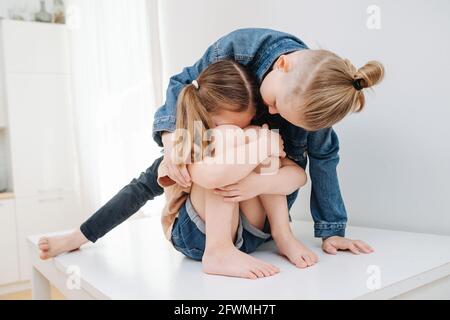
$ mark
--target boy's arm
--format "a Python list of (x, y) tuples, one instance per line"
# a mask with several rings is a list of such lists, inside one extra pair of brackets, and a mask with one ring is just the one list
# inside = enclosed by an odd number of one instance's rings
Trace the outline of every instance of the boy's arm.
[(308, 139), (308, 151), (310, 162), (309, 168), (312, 185), (310, 206), (312, 215), (314, 222), (315, 236), (323, 238), (322, 249), (327, 253), (332, 254), (336, 254), (338, 250), (350, 250), (353, 254), (366, 253), (370, 253), (374, 251), (369, 245), (362, 241), (345, 238), (345, 230), (347, 219), (347, 215), (340, 191), (336, 169), (339, 159), (338, 153), (339, 149), (339, 144), (337, 136), (332, 128), (317, 131), (309, 134)]
[(315, 236), (323, 238), (334, 236), (345, 237), (345, 230), (347, 219), (347, 215), (343, 200), (341, 196), (337, 173), (336, 169), (339, 161), (339, 143), (337, 135), (331, 127), (314, 132), (309, 133), (308, 138), (308, 149), (310, 178), (312, 183), (310, 207), (312, 216), (314, 222)]
[(154, 116), (153, 129), (153, 137), (156, 143), (161, 147), (163, 147), (162, 134), (164, 132), (171, 132), (175, 131), (176, 125), (176, 105), (178, 96), (184, 86), (190, 83), (197, 78), (202, 71), (208, 66), (217, 60), (217, 56), (214, 50), (214, 45), (211, 45), (201, 58), (193, 65), (189, 67), (185, 67), (182, 72), (170, 78), (169, 84), (166, 93), (166, 99), (165, 104), (158, 108)]

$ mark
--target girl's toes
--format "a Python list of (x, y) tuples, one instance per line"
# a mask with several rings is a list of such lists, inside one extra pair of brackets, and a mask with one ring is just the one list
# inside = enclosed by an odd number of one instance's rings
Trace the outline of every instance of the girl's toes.
[(270, 264), (266, 264), (266, 268), (269, 270), (270, 270), (271, 273), (274, 274), (279, 272), (279, 268), (276, 267)]
[(270, 272), (262, 267), (259, 267), (258, 269), (261, 275), (261, 279), (262, 278), (270, 276)]
[(40, 246), (39, 244), (39, 249), (42, 251), (48, 251), (50, 247), (49, 246), (48, 244), (41, 244)]
[(306, 263), (308, 267), (313, 265), (314, 264), (310, 256), (308, 255), (303, 255), (303, 257), (302, 255), (303, 259)]
[(246, 277), (250, 279), (254, 280), (258, 278), (254, 273), (250, 271), (250, 272), (247, 273)]
[(263, 272), (258, 269), (260, 268), (255, 267), (254, 270), (251, 271), (259, 278), (263, 278), (265, 276)]
[(280, 271), (280, 269), (276, 267), (271, 267), (270, 269), (273, 274), (278, 274)]
[(274, 269), (269, 266), (264, 266), (264, 269), (269, 275), (270, 276), (274, 275), (276, 272)]
[(270, 276), (274, 275), (274, 273), (270, 268), (266, 267), (264, 267), (264, 270), (263, 270), (266, 277), (270, 277)]
[(306, 268), (308, 266), (306, 262), (301, 258), (303, 257), (298, 257), (300, 258), (296, 259), (294, 263), (297, 267), (302, 268)]

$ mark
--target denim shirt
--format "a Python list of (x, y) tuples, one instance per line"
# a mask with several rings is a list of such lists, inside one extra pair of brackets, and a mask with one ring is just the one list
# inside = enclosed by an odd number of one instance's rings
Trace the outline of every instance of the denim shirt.
[[(271, 123), (271, 128), (278, 128), (284, 141), (286, 154), (300, 166), (305, 169), (309, 157), (309, 172), (312, 185), (310, 207), (314, 225), (315, 236), (324, 238), (335, 235), (344, 236), (347, 217), (346, 210), (341, 196), (336, 169), (339, 159), (339, 144), (337, 136), (332, 127), (313, 132), (309, 132), (290, 123), (277, 115), (273, 116), (266, 113), (267, 120)], [(176, 104), (178, 95), (184, 86), (191, 83), (208, 65), (221, 60), (231, 59), (247, 67), (253, 74), (260, 85), (263, 79), (279, 56), (295, 51), (308, 49), (305, 43), (293, 35), (269, 29), (249, 28), (237, 30), (226, 35), (218, 40), (209, 47), (201, 58), (193, 66), (185, 67), (181, 73), (171, 77), (166, 95), (166, 103), (158, 109), (154, 117), (153, 132), (153, 139), (162, 147), (161, 135), (163, 131), (173, 132), (176, 127)], [(287, 196), (289, 208), (291, 207), (298, 194), (298, 190)]]

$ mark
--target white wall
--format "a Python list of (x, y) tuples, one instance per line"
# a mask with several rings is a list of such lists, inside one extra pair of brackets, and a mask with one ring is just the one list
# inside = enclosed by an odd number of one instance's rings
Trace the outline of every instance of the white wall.
[[(352, 116), (336, 127), (341, 143), (341, 162), (339, 169), (342, 192), (346, 203), (350, 224), (423, 232), (450, 234), (450, 141), (450, 104), (448, 100), (450, 65), (450, 2), (439, 0), (426, 1), (420, 0), (363, 0), (327, 1), (233, 0), (221, 1), (195, 0), (162, 0), (160, 4), (164, 77), (166, 86), (168, 77), (197, 60), (213, 40), (237, 28), (254, 26), (273, 28), (292, 33), (304, 40), (312, 48), (322, 47), (334, 51), (359, 66), (371, 59), (378, 59), (385, 64), (387, 76), (383, 84), (376, 88), (375, 93), (367, 93), (367, 109), (361, 114)], [(367, 7), (374, 4), (381, 8), (381, 30), (370, 30), (366, 27)], [(309, 219), (307, 188), (303, 191), (295, 208), (295, 217)]]

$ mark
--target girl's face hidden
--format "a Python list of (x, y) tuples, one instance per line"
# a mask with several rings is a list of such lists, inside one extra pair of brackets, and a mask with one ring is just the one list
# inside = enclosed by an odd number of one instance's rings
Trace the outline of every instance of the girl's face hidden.
[(239, 112), (232, 111), (224, 109), (212, 115), (211, 117), (214, 122), (216, 126), (223, 125), (233, 125), (238, 126), (241, 128), (245, 128), (249, 126), (256, 113), (256, 108), (254, 105), (250, 105), (245, 111)]

